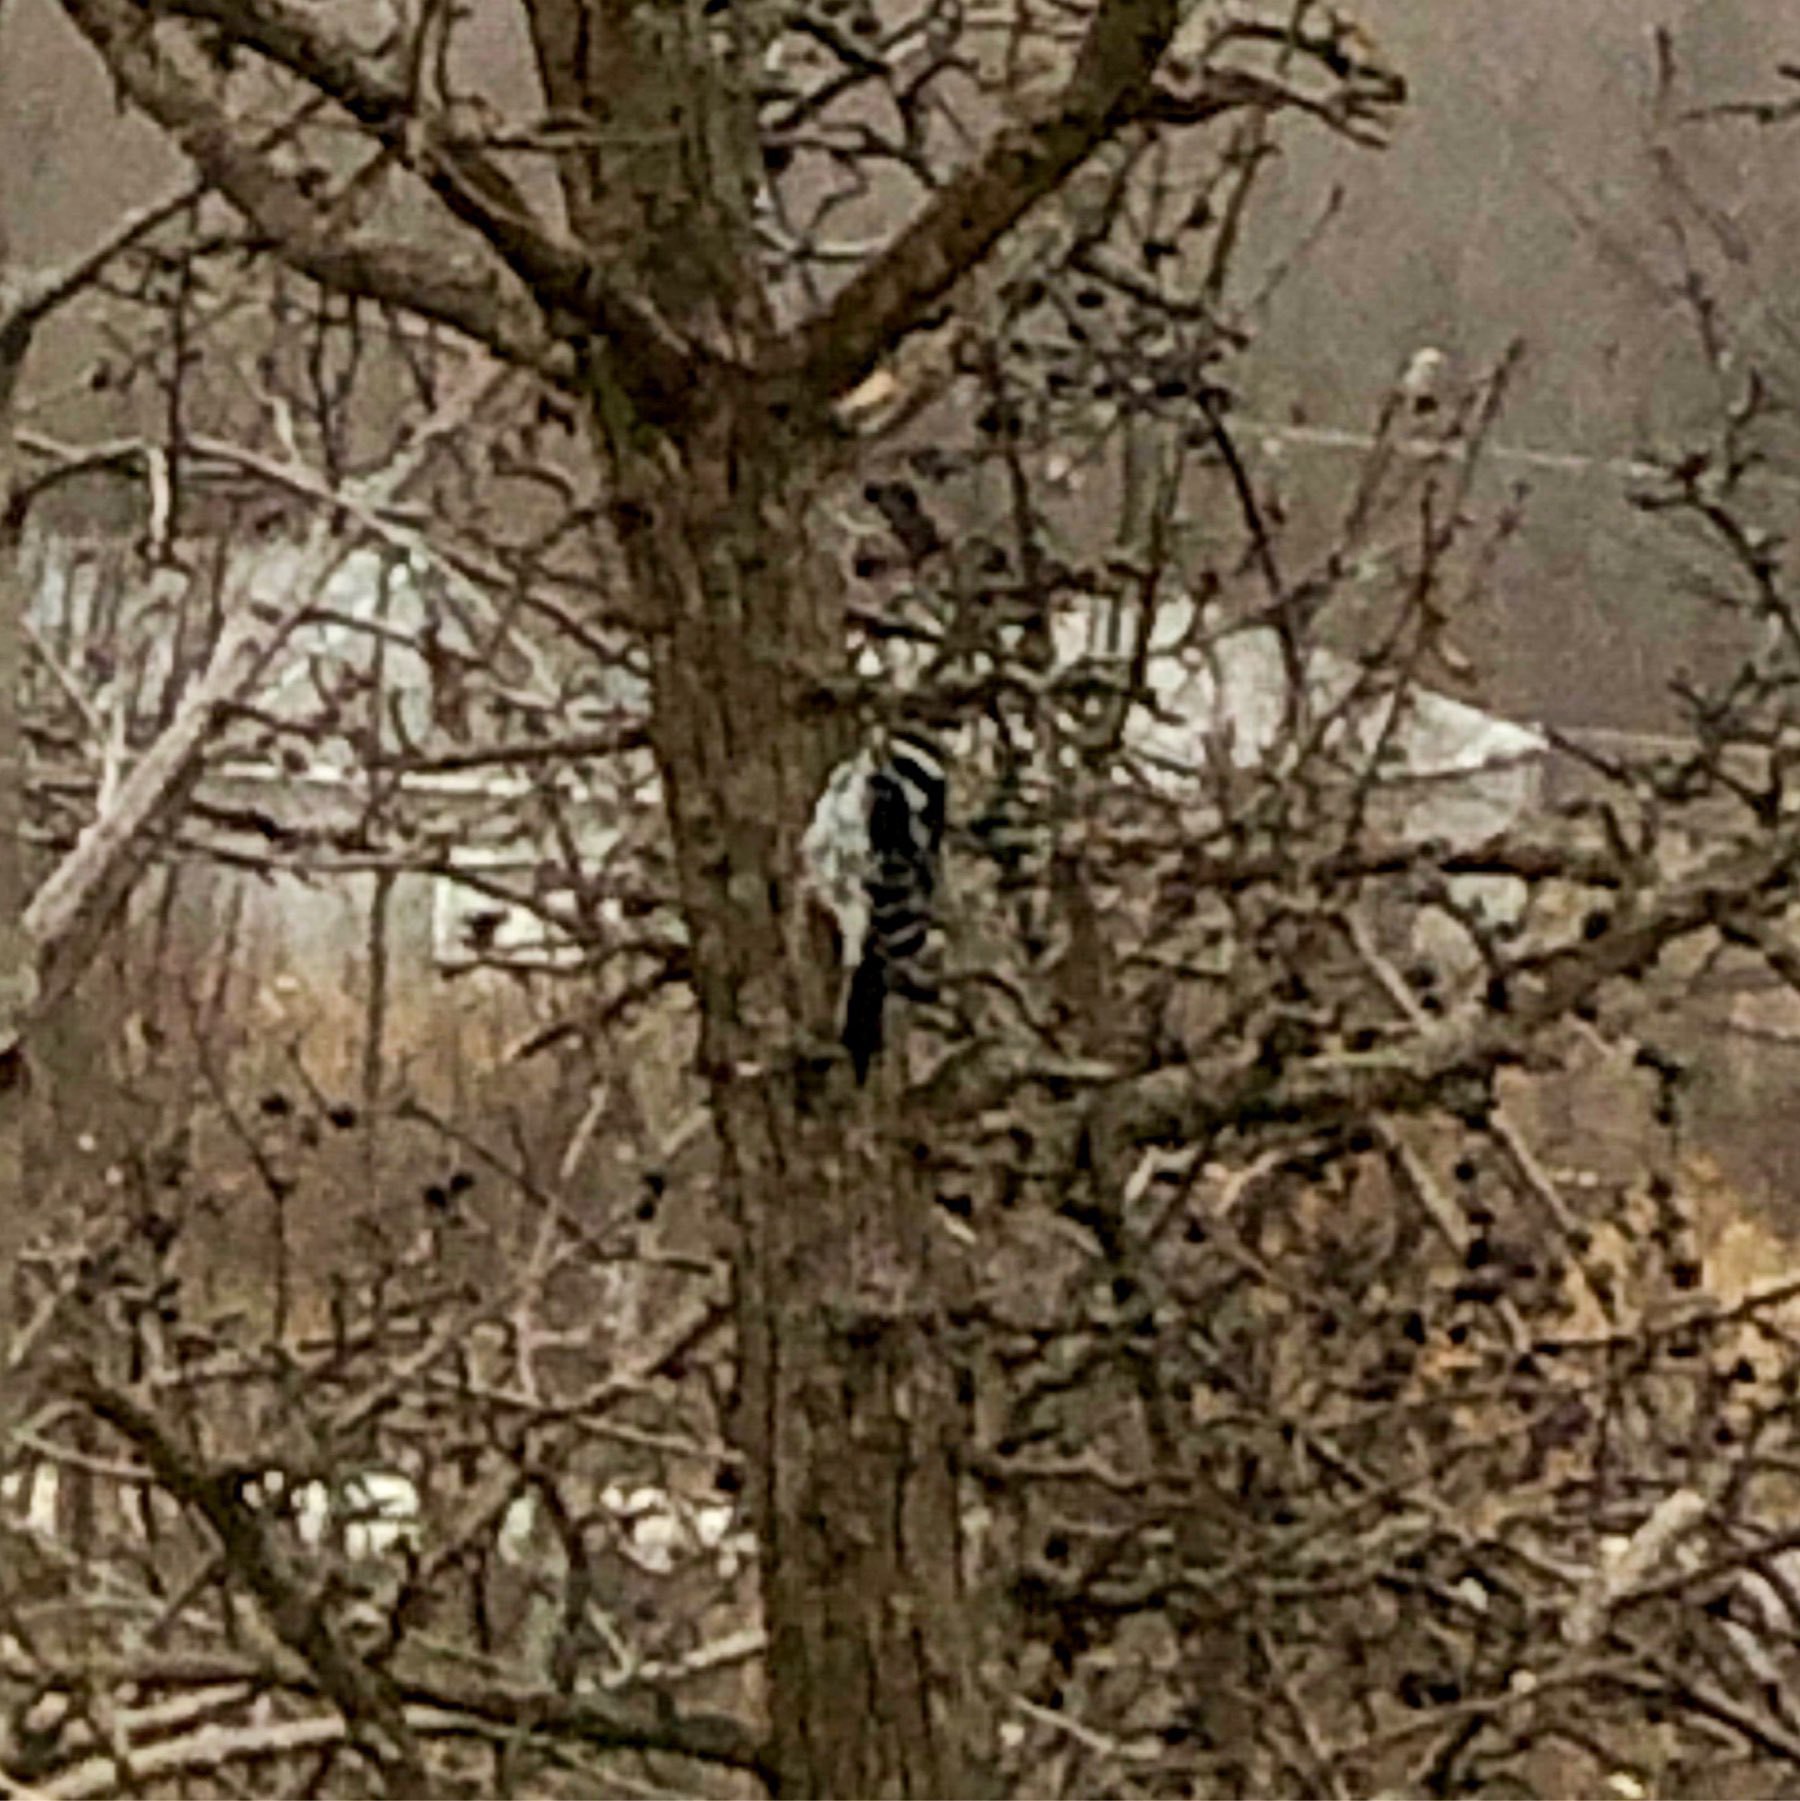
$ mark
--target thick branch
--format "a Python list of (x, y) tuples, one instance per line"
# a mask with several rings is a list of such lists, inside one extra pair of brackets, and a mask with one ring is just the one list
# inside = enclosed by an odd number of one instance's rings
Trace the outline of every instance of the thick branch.
[(387, 147), (412, 157), (446, 203), (488, 235), (488, 219), (504, 216), (507, 226), (554, 242), (554, 237), (507, 173), (490, 158), (467, 146), (451, 146), (432, 121), (416, 112), (417, 98), (378, 55), (374, 57), (331, 27), (315, 10), (297, 8), (283, 0), (158, 0), (157, 13), (206, 23), (231, 41), (296, 75), (351, 115)]
[(645, 1718), (646, 1711), (593, 1695), (579, 1697), (496, 1685), (439, 1681), (426, 1683), (401, 1679), (398, 1687), (408, 1703), (484, 1720), (511, 1732), (524, 1731), (581, 1742), (590, 1748), (662, 1752), (729, 1767), (761, 1771), (764, 1754), (759, 1739), (735, 1718), (721, 1714), (678, 1714), (665, 1705), (656, 1718)]
[(203, 758), (227, 706), (251, 688), (273, 654), (313, 603), (310, 590), (278, 627), (265, 627), (245, 614), (229, 623), (204, 673), (183, 700), (175, 718), (128, 775), (115, 796), (35, 894), (24, 916), (28, 939), (35, 947), (38, 980), (30, 1016), (43, 1016), (67, 994), (92, 960), (119, 910), (153, 853), (160, 824), (183, 805), (203, 769)]
[(694, 389), (700, 352), (669, 329), (641, 299), (621, 292), (579, 247), (544, 223), (505, 171), (478, 151), (453, 143), (408, 88), (348, 40), (325, 27), (316, 16), (281, 0), (167, 0), (158, 11), (203, 22), (307, 82), (350, 114), (427, 185), (453, 215), (480, 235), (546, 309), (565, 311), (618, 348), (619, 377), (636, 404), (651, 418), (669, 415)]
[[(751, 1741), (735, 1721), (714, 1716), (627, 1723), (623, 1708), (544, 1693), (473, 1692), (466, 1702), (453, 1692), (403, 1685), (421, 1698), (407, 1702), (402, 1718), (417, 1739), (467, 1737), (476, 1726), (509, 1738), (523, 1726), (545, 1737), (577, 1742), (590, 1750), (665, 1753), (740, 1768), (757, 1768)], [(325, 1715), (240, 1726), (209, 1724), (175, 1738), (132, 1746), (130, 1773), (139, 1783), (224, 1770), (237, 1762), (260, 1763), (271, 1758), (327, 1749), (344, 1741), (347, 1728), (337, 1715)], [(33, 1789), (13, 1791), (57, 1801), (78, 1801), (117, 1794), (121, 1767), (108, 1751), (76, 1762)], [(156, 1679), (162, 1672), (152, 1664), (148, 1673)]]
[(983, 157), (951, 181), (895, 243), (844, 289), (826, 311), (799, 330), (784, 349), (813, 400), (824, 404), (854, 387), (1005, 234), (1150, 100), (1152, 79), (1180, 21), (1177, 0), (1101, 0), (1068, 83), (1028, 120), (1000, 131)]
[(145, 14), (126, 0), (64, 0), (67, 13), (100, 54), (121, 90), (172, 136), (207, 181), (274, 242), (286, 262), (326, 287), (404, 309), (462, 332), (507, 360), (542, 369), (551, 362), (552, 341), (531, 301), (496, 267), (472, 269), (434, 249), (341, 235), (340, 228), (254, 147), (242, 131), (156, 43)]
[[(21, 313), (0, 318), (0, 1269), (14, 1270), (28, 1234), (29, 1216), (23, 1197), (24, 1149), (23, 1060), (18, 1041), (36, 989), (36, 973), (23, 923), (26, 756), (20, 713), (24, 631), (27, 613), (27, 592), (20, 560), (20, 536), (11, 502), (18, 478), (13, 406), (32, 334), (28, 318)], [(15, 1286), (10, 1278), (0, 1282), (0, 1358), (10, 1362), (15, 1326)], [(0, 1430), (11, 1431), (16, 1403), (0, 1397)], [(7, 275), (4, 221), (0, 219), (0, 285)]]
[(1111, 1129), (1136, 1140), (1175, 1137), (1204, 1140), (1225, 1132), (1320, 1131), (1356, 1124), (1383, 1113), (1423, 1111), (1460, 1084), (1480, 1084), (1505, 1064), (1518, 1063), (1546, 1029), (1596, 998), (1608, 982), (1640, 976), (1679, 938), (1753, 914), (1789, 882), (1800, 859), (1800, 825), (1789, 824), (1748, 848), (1723, 853), (1634, 912), (1630, 907), (1596, 940), (1570, 944), (1511, 978), (1507, 1007), (1465, 1011), (1397, 1046), (1302, 1059), (1274, 1068), (1232, 1060), (1158, 1071), (1106, 1096), (1100, 1105)]
[(325, 1695), (354, 1727), (391, 1749), (410, 1792), (423, 1792), (424, 1770), (390, 1679), (372, 1669), (347, 1646), (321, 1601), (289, 1567), (252, 1508), (226, 1482), (195, 1467), (161, 1422), (131, 1399), (88, 1375), (75, 1384), (81, 1400), (101, 1419), (114, 1428), (143, 1456), (159, 1483), (185, 1505), (203, 1515), (220, 1540), (226, 1556), (259, 1603), (273, 1630), (313, 1673)]
[(638, 724), (623, 724), (590, 732), (566, 734), (546, 739), (523, 739), (431, 754), (390, 754), (370, 758), (370, 767), (408, 774), (453, 772), (490, 767), (548, 763), (563, 764), (591, 758), (614, 757), (649, 748), (650, 741), (648, 729)]

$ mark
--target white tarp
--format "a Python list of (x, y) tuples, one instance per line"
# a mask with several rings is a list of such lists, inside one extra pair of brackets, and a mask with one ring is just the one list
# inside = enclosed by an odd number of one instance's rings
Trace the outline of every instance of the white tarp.
[[(1381, 829), (1402, 841), (1471, 850), (1519, 822), (1539, 805), (1547, 743), (1542, 734), (1428, 687), (1412, 686), (1401, 700), (1388, 682), (1372, 683), (1356, 660), (1316, 646), (1301, 652), (1310, 718), (1332, 720), (1330, 742), (1345, 765), (1355, 769), (1385, 741), (1389, 759), (1381, 774), (1382, 803), (1374, 816)], [(1143, 676), (1155, 704), (1136, 710), (1125, 734), (1128, 747), (1178, 781), (1201, 773), (1222, 753), (1238, 769), (1253, 769), (1290, 754), (1284, 735), (1290, 679), (1282, 644), (1273, 628), (1252, 625), (1189, 641), (1193, 623), (1192, 604), (1180, 597), (1159, 605)], [(1516, 918), (1525, 901), (1524, 885), (1511, 877), (1463, 876), (1448, 884), (1457, 903), (1480, 906), (1492, 920)], [(1062, 660), (1125, 660), (1129, 655), (1129, 621), (1122, 646), (1117, 621), (1103, 643), (1099, 624), (1071, 615), (1055, 634)], [(1427, 914), (1414, 933), (1414, 949), (1448, 967), (1467, 963), (1471, 953), (1465, 937), (1452, 923)]]
[[(1192, 621), (1191, 603), (1179, 599), (1159, 605), (1144, 676), (1155, 706), (1137, 710), (1126, 733), (1130, 748), (1173, 770), (1199, 772), (1225, 741), (1232, 764), (1246, 770), (1280, 754), (1290, 681), (1280, 639), (1270, 627), (1251, 625), (1188, 642)], [(1418, 796), (1406, 810), (1410, 830), (1456, 843), (1478, 842), (1513, 819), (1538, 795), (1538, 769), (1549, 746), (1541, 734), (1438, 691), (1415, 685), (1405, 694), (1404, 713), (1390, 736), (1392, 760), (1382, 782)], [(1332, 741), (1340, 755), (1373, 752), (1388, 729), (1397, 700), (1387, 683), (1350, 701), (1365, 672), (1353, 659), (1316, 646), (1301, 652), (1312, 718), (1335, 716)], [(1099, 649), (1085, 620), (1071, 615), (1056, 630), (1062, 660), (1125, 661), (1130, 648)]]
[[(1194, 632), (1193, 604), (1180, 594), (1160, 598), (1145, 676), (1155, 705), (1133, 710), (1126, 743), (1175, 782), (1202, 771), (1221, 753), (1242, 770), (1282, 755), (1289, 672), (1274, 631), (1252, 625), (1211, 635)], [(1390, 738), (1377, 822), (1389, 834), (1461, 848), (1482, 843), (1537, 805), (1546, 743), (1538, 733), (1435, 690), (1414, 687)], [(433, 670), (421, 649), (428, 618), (442, 620), (444, 652), (469, 658), (482, 654), (468, 617), (484, 608), (451, 581), (432, 608), (421, 589), (445, 580), (418, 557), (390, 559), (365, 548), (349, 550), (327, 574), (318, 598), (322, 616), (298, 634), (274, 670), (261, 704), (275, 716), (307, 714), (317, 704), (316, 675), (367, 664), (372, 625), (386, 634), (386, 678), (399, 693), (401, 723), (416, 739), (429, 737)], [(106, 586), (127, 579), (121, 559), (39, 544), (33, 614), (49, 638), (116, 651), (122, 628), (160, 683), (177, 636), (157, 612), (171, 601), (151, 585), (124, 595), (125, 605), (102, 605)], [(1396, 702), (1390, 688), (1376, 683), (1346, 707), (1365, 673), (1353, 659), (1316, 647), (1303, 653), (1311, 718), (1332, 717), (1336, 753), (1351, 765), (1383, 739)], [(1128, 656), (1133, 622), (1097, 607), (1060, 614), (1054, 635), (1062, 661), (1121, 662)], [(284, 600), (305, 566), (298, 546), (276, 543), (233, 559), (227, 605)], [(598, 706), (601, 713), (646, 701), (642, 677), (624, 669), (595, 673), (576, 706)], [(445, 882), (439, 908), (441, 938), (458, 939), (462, 913), (493, 904)], [(1456, 890), (1505, 911), (1520, 899), (1516, 883), (1465, 877)], [(584, 849), (602, 859), (617, 835), (612, 823), (595, 813), (582, 817)], [(528, 656), (527, 687), (554, 692), (549, 671)], [(506, 863), (500, 846), (467, 846), (478, 862)], [(349, 775), (348, 749), (339, 746), (336, 771), (316, 770), (316, 777)], [(517, 787), (519, 778), (495, 770), (476, 780)]]

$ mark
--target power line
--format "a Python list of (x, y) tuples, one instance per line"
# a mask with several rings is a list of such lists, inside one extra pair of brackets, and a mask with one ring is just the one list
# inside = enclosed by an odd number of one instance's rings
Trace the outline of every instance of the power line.
[[(1658, 465), (1638, 459), (1533, 449), (1528, 447), (1487, 444), (1480, 449), (1483, 459), (1566, 474), (1581, 474), (1597, 470), (1625, 481), (1663, 480), (1667, 472)], [(1244, 417), (1237, 422), (1243, 432), (1283, 444), (1292, 443), (1318, 448), (1369, 453), (1383, 442), (1373, 434), (1332, 428), (1287, 425)], [(1459, 460), (1468, 454), (1466, 447), (1446, 446), (1442, 441), (1417, 437), (1389, 440), (1387, 447), (1419, 460)], [(1782, 481), (1781, 486), (1800, 488), (1800, 482)]]
[[(1624, 482), (1667, 482), (1668, 468), (1642, 459), (1545, 450), (1521, 446), (1486, 443), (1478, 453), (1485, 460), (1568, 475), (1601, 472)], [(1375, 434), (1333, 428), (1289, 425), (1253, 418), (1239, 418), (1235, 423), (1245, 436), (1255, 435), (1266, 441), (1367, 454), (1383, 442)], [(1415, 460), (1463, 461), (1469, 454), (1468, 445), (1411, 437), (1387, 440), (1387, 447)], [(1800, 477), (1781, 475), (1764, 468), (1757, 472), (1762, 486), (1787, 493), (1800, 493)]]

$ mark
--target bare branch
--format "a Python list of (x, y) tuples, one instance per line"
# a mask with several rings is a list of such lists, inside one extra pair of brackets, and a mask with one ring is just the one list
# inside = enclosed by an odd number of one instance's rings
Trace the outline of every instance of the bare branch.
[(553, 367), (553, 344), (533, 303), (496, 264), (483, 268), (441, 251), (362, 236), (343, 239), (338, 228), (300, 189), (253, 149), (242, 132), (156, 42), (144, 12), (123, 0), (69, 0), (66, 10), (105, 61), (123, 91), (171, 135), (204, 176), (259, 229), (274, 239), (293, 266), (328, 288), (414, 311), (477, 340), (506, 360), (543, 370)]
[(100, 243), (59, 268), (12, 277), (10, 285), (0, 271), (0, 339), (12, 331), (36, 329), (54, 311), (84, 290), (108, 263), (194, 203), (205, 191), (203, 184), (192, 184), (165, 198), (128, 213)]
[(390, 1678), (374, 1670), (348, 1646), (317, 1593), (311, 1593), (287, 1563), (248, 1503), (223, 1480), (196, 1467), (160, 1420), (136, 1401), (86, 1372), (72, 1378), (73, 1391), (92, 1411), (133, 1445), (168, 1491), (207, 1520), (283, 1643), (306, 1663), (327, 1695), (383, 1764), (394, 1763), (413, 1793), (425, 1787), (425, 1773)]
[[(423, 111), (402, 80), (315, 17), (283, 0), (174, 0), (157, 11), (203, 22), (297, 75), (342, 107), (424, 181), (452, 215), (480, 234), (548, 313), (563, 312), (617, 347), (619, 379), (649, 417), (662, 418), (678, 410), (702, 380), (704, 349), (682, 342), (645, 301), (617, 290), (604, 268), (540, 218), (503, 168), (474, 149), (453, 143), (441, 124)], [(262, 209), (251, 208), (252, 217), (274, 218)]]
[[(315, 608), (324, 579), (345, 554), (327, 520), (314, 529), (289, 590), (287, 605), (271, 620), (247, 610), (227, 621), (206, 669), (185, 694), (175, 718), (133, 768), (72, 851), (40, 886), (25, 912), (25, 927), (37, 958), (37, 992), (28, 1017), (40, 1018), (64, 995), (91, 961), (114, 915), (153, 853), (159, 828), (190, 794), (203, 769), (204, 754), (229, 708), (247, 699), (277, 653)], [(444, 435), (457, 429), (488, 393), (495, 377), (480, 371), (413, 438), (391, 465), (352, 489), (352, 502), (378, 513), (400, 495)]]
[(1542, 961), (1530, 983), (1519, 982), (1506, 1011), (1459, 1012), (1401, 1046), (1320, 1055), (1274, 1072), (1264, 1065), (1226, 1064), (1155, 1072), (1118, 1093), (1106, 1106), (1116, 1125), (1132, 1137), (1183, 1136), (1207, 1140), (1223, 1132), (1329, 1129), (1386, 1112), (1413, 1112), (1436, 1104), (1457, 1083), (1483, 1083), (1501, 1066), (1521, 1060), (1534, 1036), (1594, 998), (1607, 982), (1640, 975), (1675, 941), (1749, 911), (1800, 862), (1800, 826), (1787, 825), (1748, 847), (1719, 853), (1692, 875), (1648, 899), (1636, 916), (1617, 921), (1595, 942), (1569, 945)]
[[(867, 379), (879, 359), (919, 326), (932, 307), (989, 252), (1004, 234), (1148, 102), (1153, 75), (1181, 19), (1177, 0), (1102, 0), (1089, 28), (1070, 80), (1022, 123), (1004, 128), (981, 157), (952, 180), (892, 246), (849, 283), (822, 315), (804, 325), (781, 350), (780, 360), (792, 369), (815, 402), (823, 406)], [(1235, 94), (1219, 108), (1242, 103)]]

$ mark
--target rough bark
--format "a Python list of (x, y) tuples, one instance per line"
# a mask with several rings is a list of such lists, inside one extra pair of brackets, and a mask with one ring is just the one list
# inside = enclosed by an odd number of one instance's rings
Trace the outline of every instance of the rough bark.
[[(647, 438), (615, 357), (593, 363), (591, 407), (600, 453), (612, 473), (620, 539), (634, 584), (654, 621), (655, 742), (669, 807), (736, 1253), (737, 1439), (747, 1458), (761, 1541), (770, 1703), (769, 1771), (781, 1794), (952, 1796), (979, 1792), (984, 1726), (958, 1542), (955, 1394), (937, 1331), (941, 1305), (929, 1256), (929, 1201), (890, 1156), (881, 1101), (808, 1104), (805, 1045), (828, 1024), (837, 984), (810, 952), (792, 890), (798, 836), (831, 761), (847, 748), (847, 726), (807, 703), (843, 670), (842, 593), (811, 532), (809, 420), (750, 377), (717, 380), (677, 434)], [(653, 10), (621, 0), (535, 0), (529, 10), (550, 106), (656, 153), (571, 152), (560, 168), (568, 214), (593, 251), (625, 245), (642, 285), (674, 328), (750, 366), (767, 358), (774, 327), (747, 249), (750, 140), (736, 128), (733, 69), (708, 44), (697, 5)]]
[[(28, 1214), (23, 1198), (24, 1056), (20, 1040), (25, 1015), (35, 992), (34, 964), (23, 923), (24, 872), (23, 867), (24, 768), (19, 689), (25, 597), (19, 558), (18, 530), (12, 501), (15, 485), (12, 402), (30, 338), (28, 331), (7, 329), (5, 237), (0, 229), (0, 1366), (9, 1358), (14, 1332), (15, 1271), (25, 1242)], [(0, 1405), (0, 1427), (10, 1422)]]
[(753, 1473), (751, 1498), (761, 1530), (771, 1705), (770, 1767), (783, 1794), (955, 1795), (981, 1792), (980, 1749), (988, 1741), (976, 1679), (976, 1620), (963, 1589), (955, 1471), (958, 1424), (949, 1361), (938, 1336), (944, 1298), (930, 1258), (929, 1202), (893, 1152), (885, 1104), (843, 1086), (809, 1106), (802, 1046), (829, 1016), (832, 976), (803, 954), (790, 888), (796, 837), (837, 735), (807, 715), (803, 696), (843, 655), (839, 592), (809, 545), (804, 497), (784, 481), (779, 429), (765, 416), (736, 416), (728, 405), (688, 444), (680, 470), (646, 471), (621, 503), (624, 545), (635, 579), (659, 612), (656, 737), (668, 793), (703, 1019), (703, 1051), (737, 1232), (736, 1313), (740, 1366), (735, 1431)]

